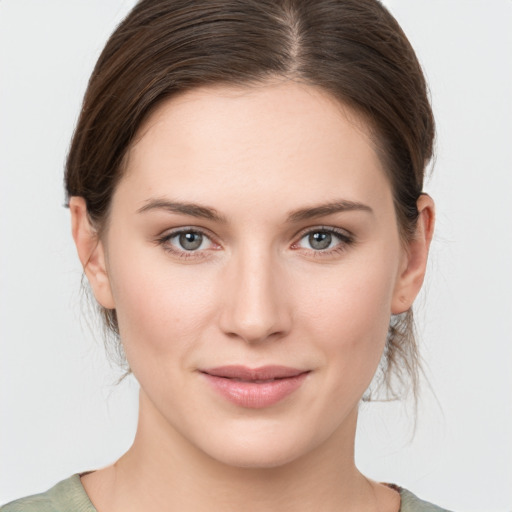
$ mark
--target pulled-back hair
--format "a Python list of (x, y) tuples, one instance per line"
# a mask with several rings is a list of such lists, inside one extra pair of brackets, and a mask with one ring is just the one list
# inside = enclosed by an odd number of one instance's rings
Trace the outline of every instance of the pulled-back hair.
[[(177, 94), (197, 87), (218, 84), (245, 86), (257, 85), (276, 78), (290, 79), (320, 88), (359, 114), (369, 127), (392, 189), (399, 232), (404, 243), (413, 236), (418, 216), (416, 203), (422, 191), (426, 166), (433, 155), (434, 123), (423, 73), (411, 45), (395, 19), (378, 0), (142, 0), (133, 9), (110, 37), (92, 73), (67, 159), (65, 178), (67, 196), (82, 196), (85, 200), (89, 216), (100, 236), (108, 218), (113, 193), (123, 174), (123, 160), (141, 124), (164, 101)], [(419, 366), (418, 351), (414, 336), (412, 309), (391, 319), (382, 365), (382, 382), (388, 396), (396, 396), (405, 383), (416, 394)], [(106, 327), (119, 338), (116, 311), (102, 309)]]

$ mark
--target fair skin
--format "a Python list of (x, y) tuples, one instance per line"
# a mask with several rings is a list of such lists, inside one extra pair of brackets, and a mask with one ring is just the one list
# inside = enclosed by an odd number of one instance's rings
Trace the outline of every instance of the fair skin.
[[(399, 236), (391, 189), (368, 132), (356, 115), (316, 88), (291, 82), (271, 82), (260, 86), (241, 88), (221, 86), (193, 90), (163, 103), (142, 126), (129, 153), (124, 174), (114, 194), (108, 224), (100, 240), (89, 223), (83, 198), (71, 197), (72, 229), (78, 252), (97, 301), (117, 311), (121, 337), (131, 369), (141, 386), (139, 420), (134, 446), (114, 465), (81, 477), (83, 485), (99, 512), (142, 510), (224, 511), (398, 511), (401, 502), (397, 491), (361, 476), (354, 463), (354, 444), (358, 404), (380, 361), (391, 314), (409, 309), (422, 284), (433, 227), (434, 206), (428, 195), (418, 200), (420, 213), (416, 237), (405, 245)], [(273, 404), (253, 406), (231, 402), (212, 385), (204, 370), (227, 365), (240, 365), (252, 369), (272, 364), (297, 369), (304, 375), (298, 388)]]

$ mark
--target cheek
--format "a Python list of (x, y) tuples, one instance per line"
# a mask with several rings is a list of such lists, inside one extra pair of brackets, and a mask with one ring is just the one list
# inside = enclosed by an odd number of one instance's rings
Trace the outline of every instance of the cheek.
[(336, 330), (343, 332), (370, 332), (375, 325), (388, 324), (391, 311), (391, 302), (394, 285), (394, 273), (392, 265), (380, 264), (366, 265), (364, 261), (355, 265), (342, 266), (330, 272), (319, 272), (314, 275), (300, 277), (301, 282), (297, 283), (296, 288), (298, 292), (303, 291), (297, 306), (303, 310), (303, 316), (307, 317), (317, 324), (317, 328), (329, 331)]
[(173, 355), (165, 360), (167, 364), (178, 363), (177, 352), (186, 352), (213, 314), (214, 294), (214, 287), (205, 282), (207, 275), (203, 275), (192, 265), (184, 265), (177, 268), (169, 263), (165, 256), (156, 259), (152, 250), (139, 249), (133, 251), (127, 250), (118, 255), (112, 254), (110, 258), (110, 276), (122, 342), (130, 365), (141, 359), (138, 354), (145, 360), (168, 355)]
[(306, 292), (298, 302), (302, 312), (299, 316), (303, 318), (302, 330), (307, 332), (307, 339), (316, 340), (328, 361), (326, 367), (330, 369), (332, 379), (337, 380), (339, 384), (366, 388), (378, 365), (385, 345), (391, 311), (391, 301), (394, 285), (395, 266), (392, 259), (387, 262), (378, 259), (367, 264), (363, 261), (353, 265), (342, 266), (330, 275), (317, 275), (315, 280), (305, 279), (302, 283), (302, 287)]

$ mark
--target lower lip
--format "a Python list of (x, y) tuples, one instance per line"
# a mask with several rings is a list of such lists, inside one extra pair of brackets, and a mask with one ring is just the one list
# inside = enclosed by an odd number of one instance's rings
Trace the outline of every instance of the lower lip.
[(214, 376), (205, 373), (203, 374), (211, 386), (221, 395), (229, 401), (234, 404), (241, 407), (256, 409), (268, 407), (278, 403), (298, 389), (303, 383), (308, 373), (308, 371), (299, 375), (267, 382), (257, 382), (239, 381), (227, 378)]

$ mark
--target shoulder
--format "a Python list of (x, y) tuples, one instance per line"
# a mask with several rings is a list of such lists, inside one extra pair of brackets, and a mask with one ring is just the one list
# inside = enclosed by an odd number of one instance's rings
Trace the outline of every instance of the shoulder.
[(400, 493), (401, 499), (401, 503), (400, 512), (449, 512), (448, 510), (437, 506), (430, 503), (422, 500), (409, 491), (403, 488), (396, 487)]
[(69, 478), (60, 482), (46, 492), (19, 499), (0, 507), (0, 512), (71, 512), (96, 512), (83, 487), (80, 480), (80, 476), (77, 474)]

